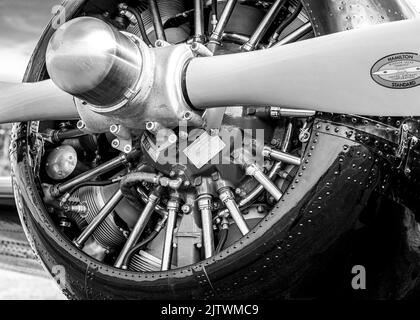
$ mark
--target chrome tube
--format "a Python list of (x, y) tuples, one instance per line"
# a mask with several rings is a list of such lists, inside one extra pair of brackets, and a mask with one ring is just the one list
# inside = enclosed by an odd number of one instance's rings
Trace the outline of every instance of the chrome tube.
[(293, 128), (293, 127), (292, 123), (289, 123), (287, 127), (287, 128), (284, 139), (281, 146), (281, 151), (286, 152), (288, 149), (290, 144)]
[(228, 0), (225, 6), (217, 24), (210, 37), (209, 42), (209, 47), (212, 51), (219, 45), (223, 35), (223, 32), (233, 12), (235, 6), (237, 2), (237, 0)]
[(302, 117), (302, 118), (314, 116), (317, 112), (313, 110), (299, 109), (292, 108), (274, 107), (270, 107), (269, 111), (270, 115), (273, 119), (277, 119), (283, 117)]
[(122, 265), (127, 254), (134, 244), (135, 245), (137, 243), (146, 226), (149, 221), (152, 214), (154, 212), (155, 206), (160, 197), (161, 191), (161, 187), (158, 187), (153, 191), (149, 197), (149, 199), (138, 220), (130, 234), (114, 265), (117, 268), (121, 268)]
[(254, 50), (273, 22), (277, 16), (281, 8), (283, 7), (287, 0), (277, 0), (271, 7), (257, 28), (251, 36), (249, 40), (242, 46), (241, 51), (250, 51)]
[(89, 180), (100, 175), (116, 168), (127, 161), (127, 154), (121, 154), (121, 155), (102, 164), (94, 168), (79, 175), (66, 182), (52, 186), (51, 193), (54, 197), (58, 197), (81, 183)]
[(249, 41), (249, 37), (242, 35), (230, 32), (224, 32), (222, 38), (224, 40), (230, 41), (236, 43), (243, 45)]
[(280, 36), (285, 29), (298, 17), (301, 12), (303, 8), (303, 4), (299, 0), (299, 3), (292, 14), (285, 19), (277, 28), (274, 33), (270, 38), (267, 47), (268, 48), (272, 47), (275, 43), (277, 43)]
[(115, 208), (122, 199), (123, 195), (119, 188), (118, 190), (110, 199), (100, 211), (96, 217), (92, 221), (83, 231), (76, 240), (72, 241), (78, 248), (82, 248), (86, 241), (106, 218)]
[(271, 159), (298, 166), (302, 165), (301, 164), (301, 158), (292, 155), (281, 151), (272, 149), (268, 146), (264, 146), (263, 151), (263, 156), (271, 158)]
[(233, 219), (241, 232), (244, 236), (246, 234), (250, 231), (248, 226), (235, 200), (235, 198), (233, 192), (227, 187), (225, 187), (218, 190), (220, 200), (224, 203)]
[(204, 23), (204, 7), (203, 0), (194, 0), (194, 9), (195, 7), (194, 16), (195, 31), (194, 40), (196, 42), (203, 43), (204, 41), (205, 34)]
[(271, 47), (276, 47), (280, 46), (294, 42), (298, 40), (309, 33), (313, 31), (312, 26), (310, 22), (307, 22), (299, 28), (278, 42), (274, 45)]
[(213, 52), (212, 52), (205, 46), (199, 43), (195, 42), (191, 44), (191, 49), (197, 57), (206, 57), (213, 56)]
[[(252, 192), (247, 193), (246, 197), (241, 200), (238, 204), (240, 209), (246, 208), (249, 204), (261, 194), (264, 189), (264, 187), (260, 184), (251, 191)], [(281, 148), (283, 152), (287, 151), (288, 147), (289, 146), (293, 128), (293, 124), (289, 123), (283, 143)], [(281, 162), (276, 162), (271, 169), (267, 177), (271, 180), (276, 176), (280, 169), (282, 164)], [(225, 216), (228, 212), (227, 208), (219, 212), (217, 216), (220, 217)]]
[(201, 195), (198, 199), (198, 207), (201, 213), (202, 228), (203, 240), (203, 244), (205, 256), (206, 259), (212, 257), (215, 251), (214, 240), (213, 226), (212, 219), (212, 196), (207, 194), (208, 195)]
[(172, 179), (163, 176), (159, 174), (152, 173), (139, 171), (140, 172), (133, 172), (129, 173), (121, 179), (121, 187), (124, 191), (127, 187), (131, 187), (133, 185), (141, 182), (145, 182), (156, 185), (159, 185), (163, 187), (167, 187), (171, 189), (177, 190), (182, 186), (183, 182), (183, 178)]
[[(136, 190), (139, 195), (141, 199), (145, 204), (149, 201), (149, 197), (144, 190), (139, 187), (137, 187)], [(155, 209), (156, 212), (163, 217), (164, 217), (169, 214), (168, 213), (166, 209), (160, 205), (158, 204), (156, 204)]]
[(166, 226), (167, 226), (164, 243), (162, 256), (162, 260), (161, 271), (166, 271), (170, 269), (172, 259), (173, 245), (173, 237), (177, 219), (177, 215), (179, 211), (180, 203), (178, 198), (173, 198), (169, 200), (167, 205), (168, 217)]
[(149, 5), (149, 9), (151, 13), (154, 28), (156, 36), (157, 39), (166, 41), (166, 37), (161, 17), (158, 6), (156, 0), (148, 0)]
[(251, 176), (255, 178), (263, 187), (266, 191), (272, 195), (277, 202), (282, 196), (281, 192), (277, 187), (263, 172), (255, 163), (246, 166), (246, 174)]

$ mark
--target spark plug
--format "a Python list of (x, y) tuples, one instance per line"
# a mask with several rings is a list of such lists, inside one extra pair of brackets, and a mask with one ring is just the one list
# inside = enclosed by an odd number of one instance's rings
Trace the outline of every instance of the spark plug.
[(264, 189), (274, 197), (274, 199), (278, 201), (282, 197), (282, 193), (277, 187), (264, 173), (260, 168), (251, 158), (248, 154), (241, 151), (241, 150), (237, 150), (233, 153), (233, 157), (241, 163), (245, 169), (246, 174), (255, 178), (264, 188)]
[(214, 245), (214, 236), (213, 232), (212, 213), (212, 196), (209, 194), (204, 194), (199, 196), (197, 200), (199, 209), (201, 213), (203, 239), (205, 256), (206, 259), (214, 255), (215, 246)]
[(229, 187), (226, 186), (222, 187), (218, 190), (220, 200), (224, 203), (228, 210), (231, 216), (235, 222), (239, 229), (243, 235), (247, 234), (249, 232), (249, 228), (235, 200), (235, 197), (233, 193)]
[(268, 157), (277, 161), (281, 161), (281, 162), (298, 166), (302, 165), (301, 164), (301, 160), (300, 158), (284, 152), (270, 148), (269, 146), (264, 146), (263, 150), (262, 152), (264, 157)]
[(245, 170), (247, 175), (254, 177), (261, 185), (263, 185), (264, 189), (273, 196), (276, 201), (280, 200), (282, 196), (281, 192), (277, 187), (263, 172), (255, 163), (251, 163), (253, 164), (246, 165)]
[(171, 263), (172, 259), (173, 243), (173, 237), (176, 224), (177, 216), (180, 209), (180, 200), (178, 196), (171, 196), (171, 197), (167, 204), (168, 217), (163, 250), (162, 257), (161, 267), (161, 271), (165, 271), (169, 270)]

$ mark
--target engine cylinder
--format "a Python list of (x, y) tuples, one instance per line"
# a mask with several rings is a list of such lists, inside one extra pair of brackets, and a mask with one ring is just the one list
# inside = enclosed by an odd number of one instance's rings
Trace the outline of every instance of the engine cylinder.
[(137, 40), (133, 36), (120, 32), (112, 26), (99, 19), (90, 17), (80, 17), (63, 24), (53, 35), (47, 48), (46, 59), (47, 69), (51, 78), (58, 87), (72, 95), (95, 106), (102, 107), (108, 107), (120, 104), (128, 99), (131, 94), (135, 92), (135, 88), (141, 75), (142, 67), (142, 53)]

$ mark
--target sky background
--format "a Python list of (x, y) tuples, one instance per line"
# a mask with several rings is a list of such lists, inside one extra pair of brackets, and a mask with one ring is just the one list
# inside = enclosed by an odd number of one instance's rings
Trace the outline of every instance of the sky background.
[(44, 28), (52, 15), (51, 13), (52, 7), (60, 2), (59, 0), (0, 0), (0, 81), (20, 82), (21, 81), (28, 62), (34, 48)]
[[(32, 52), (44, 28), (50, 19), (53, 6), (60, 3), (60, 0), (0, 0), (0, 81), (19, 82), (21, 81), (28, 62)], [(420, 0), (411, 0), (417, 7), (420, 12)]]

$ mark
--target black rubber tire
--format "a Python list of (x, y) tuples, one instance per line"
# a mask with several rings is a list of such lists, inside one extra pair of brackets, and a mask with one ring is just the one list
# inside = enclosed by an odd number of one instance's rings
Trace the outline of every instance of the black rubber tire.
[[(245, 299), (257, 298), (300, 297), (302, 285), (308, 277), (324, 269), (336, 246), (337, 241), (353, 229), (355, 223), (374, 189), (378, 174), (374, 155), (364, 146), (340, 134), (332, 134), (324, 132), (325, 123), (319, 119), (319, 130), (314, 128), (296, 179), (290, 186), (282, 199), (268, 215), (246, 236), (216, 256), (192, 266), (172, 271), (145, 274), (119, 270), (100, 263), (78, 250), (59, 232), (46, 211), (39, 193), (31, 164), (30, 153), (34, 123), (22, 123), (14, 125), (11, 154), (13, 185), (20, 218), (31, 245), (47, 269), (53, 274), (58, 266), (65, 266), (65, 280), (60, 283), (65, 294), (70, 298), (85, 299)], [(45, 78), (45, 46), (53, 31), (48, 25), (34, 54), (25, 77), (25, 82), (38, 81)], [(85, 1), (64, 1), (68, 18), (76, 15)], [(308, 4), (321, 2), (322, 1), (304, 1)]]

